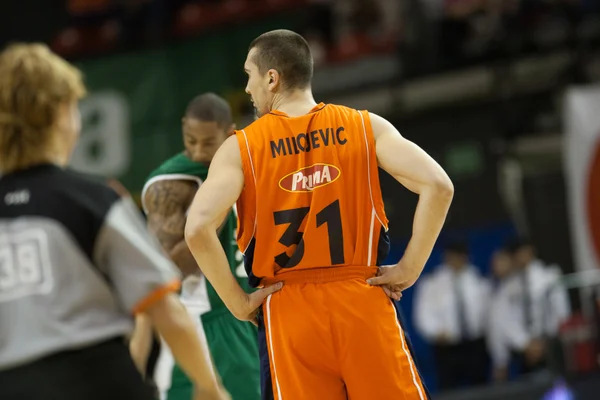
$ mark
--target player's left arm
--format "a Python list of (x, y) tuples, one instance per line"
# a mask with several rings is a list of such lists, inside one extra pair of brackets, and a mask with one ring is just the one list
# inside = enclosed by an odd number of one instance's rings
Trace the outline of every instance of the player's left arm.
[(197, 191), (189, 211), (185, 229), (185, 239), (199, 267), (233, 315), (242, 320), (253, 320), (257, 309), (268, 295), (279, 289), (281, 285), (276, 285), (247, 294), (240, 286), (230, 269), (226, 255), (222, 247), (217, 234), (217, 230), (241, 194), (244, 186), (244, 176), (239, 146), (236, 137), (232, 136), (220, 147), (212, 160), (207, 178)]
[(376, 155), (379, 166), (408, 189), (419, 195), (419, 199), (415, 213), (413, 224), (413, 232), (403, 257), (394, 267), (381, 269), (380, 276), (368, 280), (370, 284), (385, 285), (386, 292), (392, 290), (391, 296), (397, 300), (401, 291), (413, 285), (421, 273), (444, 224), (454, 193), (454, 188), (452, 182), (444, 170), (435, 160), (419, 147), (402, 136), (394, 126), (382, 117), (369, 113), (375, 144)]

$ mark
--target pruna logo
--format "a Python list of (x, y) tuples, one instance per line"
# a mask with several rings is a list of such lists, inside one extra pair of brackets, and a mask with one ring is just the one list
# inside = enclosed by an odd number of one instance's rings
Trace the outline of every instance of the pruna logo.
[(333, 182), (340, 177), (341, 172), (336, 166), (328, 164), (316, 164), (311, 166), (300, 169), (285, 176), (279, 181), (279, 186), (284, 190), (291, 192), (309, 192)]

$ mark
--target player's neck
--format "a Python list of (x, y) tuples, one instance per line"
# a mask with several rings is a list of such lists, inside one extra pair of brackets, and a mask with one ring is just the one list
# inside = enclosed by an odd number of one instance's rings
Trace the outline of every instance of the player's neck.
[(278, 110), (292, 117), (302, 116), (308, 114), (317, 104), (309, 88), (308, 90), (298, 90), (291, 92), (284, 93), (276, 95), (273, 101), (272, 110)]
[[(36, 167), (42, 165), (53, 165), (57, 166), (61, 168), (66, 168), (69, 163), (69, 157), (63, 154), (57, 153), (41, 153), (36, 156), (30, 158), (25, 164), (21, 165), (18, 169), (27, 169)], [(3, 173), (7, 173), (12, 171), (3, 171)]]

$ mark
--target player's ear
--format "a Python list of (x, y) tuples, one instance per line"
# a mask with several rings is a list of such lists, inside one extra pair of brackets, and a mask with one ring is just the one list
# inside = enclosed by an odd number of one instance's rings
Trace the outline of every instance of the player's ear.
[(274, 91), (279, 85), (280, 81), (280, 76), (278, 71), (274, 69), (270, 69), (267, 73), (268, 77), (268, 88), (270, 91)]

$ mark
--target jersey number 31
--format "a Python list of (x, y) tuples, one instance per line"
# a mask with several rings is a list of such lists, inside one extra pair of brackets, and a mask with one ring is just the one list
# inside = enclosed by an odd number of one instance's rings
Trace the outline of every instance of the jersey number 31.
[[(310, 210), (310, 206), (274, 212), (275, 225), (289, 224), (287, 228), (279, 240), (280, 243), (287, 247), (297, 246), (290, 257), (286, 252), (279, 253), (275, 258), (275, 262), (282, 268), (292, 268), (298, 265), (304, 256), (305, 251), (303, 238), (304, 232), (299, 231), (304, 221)], [(316, 227), (318, 228), (327, 223), (327, 228), (329, 244), (329, 249), (331, 265), (345, 264), (343, 233), (339, 200), (336, 200), (324, 208), (316, 214)]]

